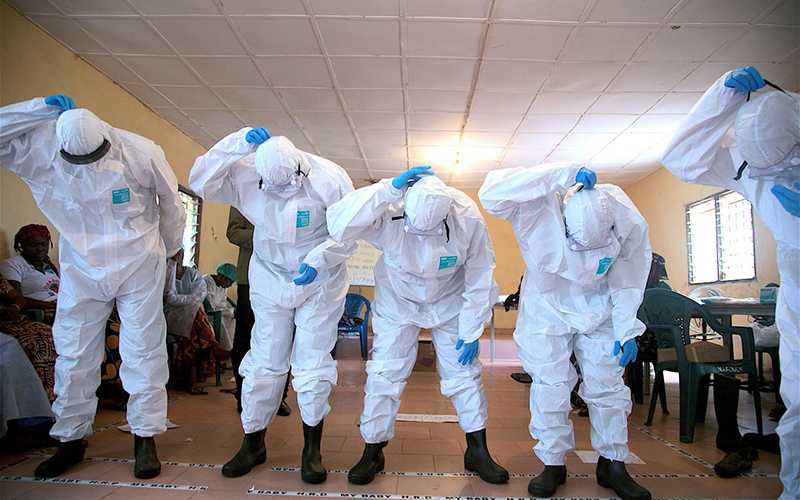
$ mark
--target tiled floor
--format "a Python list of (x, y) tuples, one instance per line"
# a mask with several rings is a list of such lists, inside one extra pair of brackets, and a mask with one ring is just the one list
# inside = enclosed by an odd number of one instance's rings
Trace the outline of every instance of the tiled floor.
[[(513, 479), (505, 486), (488, 485), (463, 471), (464, 437), (457, 424), (398, 422), (396, 437), (386, 449), (386, 471), (368, 486), (348, 485), (345, 471), (357, 461), (363, 446), (357, 425), (365, 377), (362, 362), (358, 359), (356, 341), (340, 343), (339, 381), (332, 398), (333, 411), (325, 421), (324, 462), (329, 470), (328, 482), (317, 486), (302, 484), (297, 470), (302, 444), (301, 426), (293, 395), (290, 402), (294, 410), (290, 417), (277, 417), (267, 433), (268, 462), (243, 478), (233, 479), (222, 478), (219, 467), (237, 451), (242, 433), (233, 397), (210, 386), (208, 396), (191, 396), (172, 392), (169, 409), (170, 420), (181, 425), (158, 438), (159, 454), (164, 464), (161, 476), (152, 481), (136, 481), (132, 475), (132, 438), (109, 425), (125, 420), (122, 412), (101, 411), (95, 425), (100, 430), (91, 437), (87, 460), (58, 482), (32, 482), (32, 471), (49, 449), (30, 452), (0, 451), (0, 499), (118, 499), (123, 498), (176, 499), (254, 498), (259, 495), (302, 496), (313, 494), (330, 498), (399, 498), (403, 495), (508, 497), (526, 496), (529, 478), (543, 467), (531, 452), (533, 442), (528, 433), (528, 388), (511, 380), (508, 375), (515, 369), (506, 367), (487, 368), (483, 376), (490, 405), (489, 444), (495, 459), (510, 470)], [(754, 471), (759, 476), (724, 481), (715, 477), (709, 466), (723, 457), (712, 445), (716, 429), (711, 405), (706, 423), (698, 425), (695, 443), (685, 445), (677, 440), (677, 385), (669, 386), (671, 416), (662, 416), (659, 410), (653, 427), (643, 428), (645, 408), (636, 404), (629, 425), (630, 448), (646, 464), (629, 466), (629, 471), (658, 498), (775, 498), (781, 490), (777, 477), (778, 458), (763, 452)], [(438, 379), (424, 348), (404, 395), (401, 413), (454, 414), (450, 402), (439, 394)], [(584, 464), (576, 454), (570, 454), (567, 465), (571, 476), (558, 493), (563, 497), (613, 497), (613, 493), (595, 484), (593, 464)], [(578, 450), (590, 450), (589, 421), (573, 414)], [(740, 413), (747, 418), (752, 411), (744, 399)]]

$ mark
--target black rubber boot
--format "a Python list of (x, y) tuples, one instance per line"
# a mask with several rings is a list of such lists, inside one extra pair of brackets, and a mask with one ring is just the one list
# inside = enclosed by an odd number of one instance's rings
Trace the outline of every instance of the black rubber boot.
[(736, 452), (742, 446), (742, 437), (739, 430), (737, 415), (739, 396), (739, 380), (724, 376), (715, 376), (714, 383), (714, 406), (718, 427), (718, 431), (716, 437), (716, 444), (717, 448), (728, 453)]
[(376, 474), (384, 469), (385, 460), (382, 450), (389, 442), (385, 441), (384, 442), (372, 444), (368, 443), (366, 445), (360, 461), (348, 472), (348, 481), (353, 484), (364, 485), (373, 481)]
[(134, 435), (134, 454), (135, 458), (134, 473), (135, 477), (141, 479), (150, 479), (158, 476), (161, 471), (161, 464), (158, 458), (155, 441), (153, 437), (142, 437)]
[(312, 427), (303, 422), (304, 447), (302, 452), (301, 473), (301, 477), (304, 482), (312, 484), (318, 484), (324, 482), (327, 477), (327, 472), (322, 464), (321, 457), (321, 440), (323, 432), (323, 421), (320, 421), (316, 426)]
[(567, 471), (565, 465), (546, 465), (543, 471), (532, 479), (529, 483), (528, 487), (528, 491), (532, 496), (539, 497), (552, 497), (555, 493), (558, 487), (566, 482)]
[(222, 474), (227, 477), (235, 478), (247, 474), (254, 467), (266, 461), (266, 450), (264, 442), (266, 429), (245, 435), (240, 449), (234, 457), (223, 466), (222, 470)]
[(282, 401), (277, 411), (278, 415), (283, 417), (291, 415), (291, 407), (287, 404), (285, 400), (283, 401)]
[(36, 468), (34, 473), (37, 478), (51, 478), (56, 477), (64, 473), (72, 466), (79, 463), (83, 460), (87, 444), (86, 440), (81, 439), (59, 443), (55, 454), (43, 462)]
[(486, 443), (486, 429), (477, 431), (466, 434), (467, 449), (464, 456), (464, 465), (465, 469), (471, 472), (477, 473), (483, 481), (493, 484), (502, 484), (508, 482), (509, 475), (506, 469), (494, 462), (488, 450)]
[(632, 479), (626, 470), (624, 462), (607, 459), (601, 456), (598, 461), (596, 472), (597, 480), (598, 484), (603, 487), (613, 489), (618, 496), (625, 500), (652, 500), (651, 493), (638, 484)]

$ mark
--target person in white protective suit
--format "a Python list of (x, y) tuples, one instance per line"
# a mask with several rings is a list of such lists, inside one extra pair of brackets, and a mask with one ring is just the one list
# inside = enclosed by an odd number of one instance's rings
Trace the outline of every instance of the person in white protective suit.
[(486, 426), (488, 407), (481, 376), (481, 364), (477, 358), (479, 341), (497, 298), (497, 288), (493, 278), (495, 259), (485, 222), (474, 202), (461, 192), (446, 185), (435, 176), (419, 177), (430, 173), (430, 167), (415, 167), (394, 179), (387, 179), (349, 194), (328, 210), (328, 229), (335, 241), (348, 242), (364, 239), (383, 252), (375, 267), (374, 340), (371, 360), (366, 364), (367, 378), (360, 430), (366, 444), (362, 458), (349, 472), (349, 482), (367, 485), (384, 466), (383, 448), (394, 435), (395, 420), (402, 392), (416, 362), (419, 329), (432, 328), (441, 392), (453, 402), (468, 445), (464, 457), (465, 469), (478, 473), (483, 480), (497, 484), (508, 482), (508, 472), (493, 461), (486, 446)]
[[(326, 222), (326, 210), (353, 189), (351, 181), (343, 169), (331, 161), (299, 150), (285, 136), (270, 137), (265, 128), (245, 128), (224, 138), (194, 162), (189, 181), (192, 189), (205, 199), (231, 204), (254, 224), (253, 251), (249, 271), (250, 293), (255, 319), (250, 347), (239, 368), (243, 378), (241, 418), (245, 434), (241, 449), (222, 469), (223, 476), (239, 477), (266, 460), (265, 431), (280, 405), (290, 364), (302, 419), (305, 444), (302, 455), (301, 477), (306, 482), (318, 484), (327, 478), (321, 461), (320, 446), (324, 419), (330, 410), (328, 400), (331, 389), (337, 380), (336, 363), (330, 354), (336, 343), (338, 322), (342, 315), (348, 283), (345, 261), (355, 249), (355, 244), (339, 244), (329, 238)], [(292, 342), (293, 325), (297, 334)]]
[(566, 479), (565, 456), (574, 446), (573, 426), (569, 418), (570, 392), (578, 378), (569, 358), (574, 352), (583, 377), (579, 392), (589, 409), (592, 446), (600, 455), (597, 467), (597, 481), (602, 486), (611, 488), (624, 499), (649, 499), (651, 495), (628, 475), (624, 464), (629, 452), (627, 442), (627, 418), (631, 410), (630, 392), (621, 379), (625, 365), (637, 357), (636, 339), (646, 328), (636, 317), (652, 262), (647, 223), (620, 187), (608, 184), (595, 185), (597, 176), (587, 168), (565, 162), (532, 166), (491, 171), (479, 191), (480, 202), (489, 213), (512, 223), (526, 266), (514, 339), (524, 368), (533, 379), (530, 393), (531, 435), (539, 441), (533, 450), (545, 466), (544, 471), (530, 481), (528, 489), (533, 496), (550, 497)]
[(228, 290), (235, 283), (237, 270), (236, 265), (229, 263), (222, 263), (217, 268), (216, 273), (207, 275), (204, 278), (208, 292), (207, 299), (213, 312), (219, 312), (221, 315), (221, 325), (220, 344), (223, 349), (230, 351), (233, 346), (233, 340), (235, 328), (235, 309), (232, 303), (228, 299)]
[(780, 282), (776, 310), (776, 323), (780, 333), (779, 350), (782, 377), (780, 391), (786, 410), (777, 427), (781, 450), (781, 479), (784, 490), (781, 499), (800, 499), (800, 218), (800, 116), (800, 95), (781, 91), (755, 92), (768, 84), (754, 67), (746, 67), (725, 73), (701, 97), (677, 131), (663, 154), (662, 163), (672, 174), (686, 182), (717, 186), (738, 192), (752, 204), (776, 240)]
[(179, 250), (186, 216), (178, 195), (177, 181), (160, 147), (144, 137), (108, 125), (87, 109), (75, 109), (71, 98), (60, 95), (34, 99), (0, 108), (0, 164), (19, 176), (28, 185), (38, 206), (59, 233), (61, 283), (53, 332), (57, 352), (54, 412), (57, 418), (50, 434), (60, 441), (56, 454), (36, 467), (36, 477), (55, 477), (82, 460), (98, 402), (95, 393), (101, 379), (100, 368), (104, 353), (106, 322), (115, 304), (121, 321), (119, 350), (122, 358), (120, 378), (130, 397), (127, 404), (127, 418), (134, 436), (135, 462), (134, 472), (137, 478), (153, 478), (161, 472), (153, 436), (166, 430), (168, 364), (165, 339), (166, 329), (162, 305), (166, 258)]

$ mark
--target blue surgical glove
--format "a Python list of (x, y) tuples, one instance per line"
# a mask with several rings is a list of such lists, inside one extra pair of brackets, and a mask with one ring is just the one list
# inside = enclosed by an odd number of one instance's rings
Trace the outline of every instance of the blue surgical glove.
[(394, 188), (399, 189), (403, 188), (405, 186), (411, 186), (420, 179), (422, 175), (435, 175), (431, 166), (427, 165), (415, 166), (403, 173), (399, 175), (392, 180), (392, 184)]
[(585, 167), (581, 167), (576, 176), (575, 180), (583, 185), (586, 189), (593, 190), (597, 180), (595, 172)]
[(299, 275), (292, 280), (297, 285), (305, 285), (309, 284), (314, 281), (318, 274), (317, 270), (313, 267), (303, 262), (300, 266), (298, 271)]
[(465, 366), (472, 363), (478, 352), (479, 344), (479, 339), (472, 342), (466, 343), (459, 338), (454, 349), (459, 350), (463, 347), (463, 350), (458, 359), (459, 363)]
[(800, 217), (800, 191), (800, 182), (794, 182), (794, 188), (799, 191), (794, 191), (782, 185), (776, 185), (771, 188), (771, 191), (788, 213), (796, 217)]
[(638, 346), (635, 338), (627, 340), (623, 345), (618, 340), (614, 343), (612, 355), (617, 356), (622, 350), (622, 355), (619, 362), (620, 366), (624, 367), (636, 359), (638, 352)]
[(765, 86), (765, 81), (757, 69), (751, 66), (747, 66), (730, 71), (723, 84), (727, 87), (735, 89), (737, 92), (746, 93), (756, 91)]
[(61, 112), (68, 110), (75, 109), (75, 104), (73, 99), (68, 96), (59, 94), (45, 97), (44, 101), (48, 105), (61, 107)]
[(267, 129), (263, 127), (257, 127), (253, 128), (247, 132), (245, 138), (248, 143), (251, 143), (256, 145), (260, 145), (271, 137), (271, 135)]

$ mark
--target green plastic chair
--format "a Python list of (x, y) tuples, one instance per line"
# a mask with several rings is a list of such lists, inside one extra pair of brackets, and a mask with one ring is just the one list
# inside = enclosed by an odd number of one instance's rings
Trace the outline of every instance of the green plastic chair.
[[(656, 362), (656, 378), (647, 419), (644, 425), (651, 426), (658, 396), (664, 389), (664, 371), (678, 372), (680, 389), (680, 442), (693, 443), (696, 422), (704, 422), (707, 406), (709, 380), (712, 375), (731, 376), (747, 374), (749, 387), (752, 388), (759, 435), (763, 433), (761, 418), (761, 403), (757, 380), (758, 376), (755, 360), (755, 348), (752, 330), (746, 327), (726, 327), (710, 314), (702, 305), (680, 294), (665, 289), (648, 289), (645, 293), (643, 305), (647, 328), (655, 333), (659, 349), (675, 349), (677, 359)], [(691, 342), (689, 326), (692, 318), (701, 318), (715, 332), (722, 336), (726, 346), (732, 345), (732, 335), (738, 335), (741, 339), (743, 358), (719, 363), (693, 362), (686, 357), (685, 347)]]

